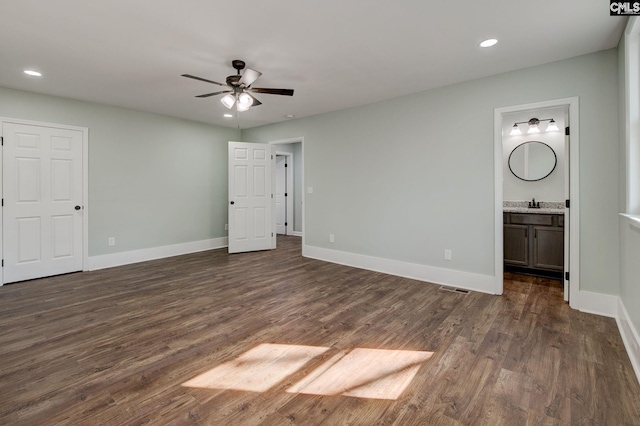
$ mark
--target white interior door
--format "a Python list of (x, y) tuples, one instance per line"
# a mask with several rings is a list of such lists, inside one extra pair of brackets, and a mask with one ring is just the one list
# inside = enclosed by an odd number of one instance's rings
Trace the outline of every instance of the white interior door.
[(274, 158), (272, 145), (264, 144), (240, 142), (229, 142), (229, 166), (228, 170), (229, 194), (229, 240), (228, 249), (229, 253), (235, 253), (270, 249), (275, 248), (275, 241), (273, 221), (274, 210), (273, 185), (273, 178)]
[(286, 173), (287, 157), (282, 155), (276, 155), (275, 182), (275, 197), (276, 227), (276, 234), (287, 234), (287, 206), (285, 193), (287, 194), (287, 178)]
[(2, 122), (3, 144), (3, 253), (4, 259), (3, 282), (7, 283), (83, 270), (83, 133), (78, 130), (8, 122)]

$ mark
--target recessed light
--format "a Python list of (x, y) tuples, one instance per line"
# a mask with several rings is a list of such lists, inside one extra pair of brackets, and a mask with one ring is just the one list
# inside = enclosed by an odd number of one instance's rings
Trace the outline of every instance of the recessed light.
[(42, 75), (40, 72), (33, 70), (27, 70), (29, 69), (22, 71), (26, 74), (30, 76), (39, 77), (43, 76)]
[(487, 39), (481, 42), (480, 45), (482, 47), (489, 47), (493, 46), (498, 43), (498, 40), (493, 38), (489, 39)]
[(233, 116), (233, 114), (226, 113), (225, 115), (224, 113), (224, 117), (227, 118), (232, 118)]
[(285, 118), (291, 119), (295, 118), (295, 115), (291, 114), (287, 114), (286, 116), (285, 114)]

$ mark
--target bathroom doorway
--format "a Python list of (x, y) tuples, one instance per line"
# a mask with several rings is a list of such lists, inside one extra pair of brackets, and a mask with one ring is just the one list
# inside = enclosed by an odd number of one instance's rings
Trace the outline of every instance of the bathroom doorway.
[(562, 283), (564, 298), (574, 308), (578, 287), (578, 171), (577, 98), (560, 100), (496, 109), (496, 185), (496, 274), (502, 286), (504, 271), (559, 279)]

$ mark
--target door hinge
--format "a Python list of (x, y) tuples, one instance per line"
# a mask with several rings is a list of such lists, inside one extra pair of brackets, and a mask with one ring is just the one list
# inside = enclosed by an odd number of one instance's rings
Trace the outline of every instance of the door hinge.
[(3, 208), (4, 204), (4, 199), (2, 199), (1, 202), (0, 206), (2, 206)]
[(570, 276), (568, 271), (566, 272), (565, 273), (565, 280), (568, 281), (569, 281), (569, 276)]
[(570, 201), (571, 200), (567, 199), (565, 201), (565, 206), (566, 208), (570, 208)]
[(570, 127), (568, 126), (566, 127), (565, 128), (565, 135), (568, 136), (570, 135)]
[(4, 267), (4, 259), (2, 259), (1, 262), (1, 266)]
[(271, 196), (272, 200), (274, 198), (272, 193)]
[(271, 235), (273, 238), (274, 235), (272, 231)]
[(271, 160), (275, 159), (274, 158), (272, 154), (271, 156)]
[(0, 136), (0, 145), (2, 145), (3, 147), (4, 143), (4, 138)]
[(285, 193), (284, 196), (287, 197), (288, 195), (288, 193)]
[(286, 222), (283, 224), (286, 226), (288, 226), (288, 223)]
[(288, 165), (286, 162), (284, 166), (285, 168), (288, 167)]

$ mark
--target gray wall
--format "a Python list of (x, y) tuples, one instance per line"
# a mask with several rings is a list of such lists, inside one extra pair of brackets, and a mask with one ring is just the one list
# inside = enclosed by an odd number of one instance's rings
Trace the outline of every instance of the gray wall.
[[(605, 51), (445, 87), (369, 105), (242, 131), (242, 140), (263, 142), (301, 136), (305, 137), (305, 186), (314, 188), (313, 194), (306, 194), (305, 240), (308, 245), (487, 275), (494, 274), (494, 190), (493, 169), (494, 149), (493, 120), (495, 108), (576, 96), (580, 97), (580, 127), (581, 289), (608, 294), (619, 294), (618, 165), (618, 139), (617, 50)], [(442, 260), (445, 247), (453, 251), (453, 261)], [(329, 243), (329, 233), (335, 234), (335, 243)]]
[[(163, 246), (227, 236), (223, 226), (227, 221), (227, 141), (239, 139), (239, 131), (157, 115), (90, 103), (0, 88), (0, 116), (84, 127), (89, 127), (89, 255), (93, 256), (118, 252)], [(107, 246), (108, 237), (116, 237), (116, 246)]]

